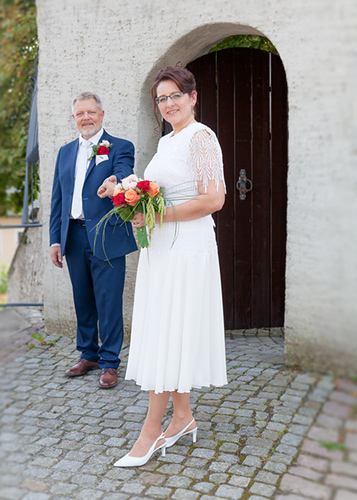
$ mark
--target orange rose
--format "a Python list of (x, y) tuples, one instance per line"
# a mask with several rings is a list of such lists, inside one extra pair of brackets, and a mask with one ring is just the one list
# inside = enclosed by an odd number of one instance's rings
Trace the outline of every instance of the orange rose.
[(158, 185), (155, 183), (154, 182), (150, 182), (150, 186), (147, 192), (148, 192), (151, 197), (155, 197), (158, 193), (160, 189)]
[(115, 189), (113, 193), (113, 197), (115, 197), (119, 192), (123, 192), (123, 189), (121, 188), (121, 184), (118, 184)]
[(136, 202), (140, 199), (140, 197), (136, 191), (132, 189), (129, 189), (125, 194), (125, 199), (127, 203), (131, 206), (135, 206)]

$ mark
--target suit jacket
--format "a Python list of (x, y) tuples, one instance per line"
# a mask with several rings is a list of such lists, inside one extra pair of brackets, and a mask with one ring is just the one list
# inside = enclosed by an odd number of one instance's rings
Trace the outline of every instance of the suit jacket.
[[(111, 136), (104, 131), (100, 141), (107, 140), (114, 145), (109, 150), (108, 159), (96, 165), (96, 156), (91, 160), (86, 175), (82, 192), (83, 210), (86, 223), (86, 229), (90, 245), (93, 252), (100, 260), (113, 259), (127, 254), (138, 249), (133, 236), (131, 223), (124, 223), (120, 217), (112, 216), (104, 229), (104, 223), (96, 239), (96, 226), (103, 216), (113, 208), (110, 198), (101, 199), (96, 194), (99, 187), (105, 179), (114, 174), (117, 178), (118, 182), (129, 175), (133, 173), (134, 161), (134, 147), (131, 142)], [(74, 188), (76, 159), (80, 140), (76, 140), (60, 148), (57, 158), (54, 176), (51, 205), (50, 228), (50, 246), (54, 243), (60, 243), (63, 256), (65, 255)]]

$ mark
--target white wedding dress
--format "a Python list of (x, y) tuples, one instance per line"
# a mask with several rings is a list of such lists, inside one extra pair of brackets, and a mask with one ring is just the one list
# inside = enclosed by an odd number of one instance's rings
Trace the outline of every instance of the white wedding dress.
[[(152, 232), (151, 247), (141, 250), (137, 272), (130, 347), (126, 379), (134, 379), (143, 390), (188, 392), (193, 388), (212, 385), (221, 386), (227, 383), (225, 352), (223, 311), (219, 263), (213, 222), (211, 215), (191, 221), (174, 223), (164, 223), (160, 229), (158, 223)], [(205, 188), (210, 180), (214, 180), (217, 187), (220, 181), (224, 181), (221, 149), (214, 132), (202, 124), (194, 122), (178, 133), (165, 136), (159, 141), (157, 152), (145, 170), (144, 178), (156, 182), (164, 189), (167, 196), (176, 204), (184, 202), (189, 194), (192, 198), (198, 194), (197, 181), (202, 181)]]

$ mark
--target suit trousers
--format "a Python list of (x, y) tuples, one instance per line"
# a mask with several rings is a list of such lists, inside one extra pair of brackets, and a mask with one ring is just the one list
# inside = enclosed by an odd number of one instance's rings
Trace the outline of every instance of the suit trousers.
[[(98, 259), (93, 253), (88, 240), (86, 227), (75, 220), (70, 221), (66, 250), (66, 259), (72, 284), (75, 309), (77, 318), (77, 350), (81, 352), (81, 357), (91, 361), (98, 361), (99, 368), (118, 368), (120, 362), (119, 355), (123, 340), (123, 320), (122, 307), (125, 276), (125, 256), (111, 259), (110, 262)], [(101, 346), (98, 341), (98, 333), (101, 341)], [(101, 245), (102, 241), (98, 241), (96, 245)]]

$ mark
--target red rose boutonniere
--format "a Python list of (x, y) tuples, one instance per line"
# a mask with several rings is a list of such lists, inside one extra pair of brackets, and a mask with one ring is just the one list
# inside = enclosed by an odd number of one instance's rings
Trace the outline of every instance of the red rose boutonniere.
[(109, 148), (112, 147), (113, 144), (109, 143), (109, 141), (105, 140), (102, 141), (102, 142), (97, 145), (93, 145), (92, 148), (93, 152), (91, 156), (88, 159), (89, 161), (93, 159), (95, 155), (108, 155), (109, 153)]

